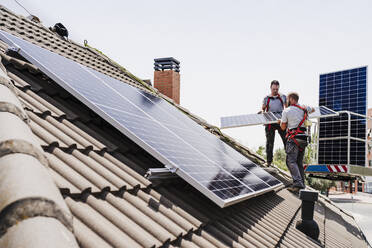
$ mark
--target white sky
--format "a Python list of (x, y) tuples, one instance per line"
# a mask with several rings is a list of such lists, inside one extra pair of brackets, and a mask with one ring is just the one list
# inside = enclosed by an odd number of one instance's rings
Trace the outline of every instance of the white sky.
[[(372, 0), (316, 0), (308, 1), (298, 0), (196, 1), (192, 0), (184, 1), (140, 1), (93, 1), (19, 0), (31, 13), (39, 17), (47, 28), (60, 21), (68, 28), (71, 39), (82, 44), (84, 39), (88, 40), (89, 45), (94, 46), (138, 76), (144, 79), (153, 78), (153, 58), (172, 56), (181, 61), (181, 105), (215, 125), (219, 126), (219, 117), (228, 115), (254, 113), (259, 110), (264, 95), (269, 94), (269, 84), (274, 78), (281, 82), (281, 92), (297, 91), (300, 95), (300, 103), (310, 105), (318, 105), (318, 94), (319, 74), (322, 73), (372, 64), (372, 20), (371, 16)], [(252, 149), (265, 144), (264, 128), (262, 126), (226, 130), (224, 131)], [(17, 13), (27, 16), (28, 14), (12, 0), (1, 0), (0, 4)], [(282, 143), (276, 136), (276, 147), (280, 147)]]

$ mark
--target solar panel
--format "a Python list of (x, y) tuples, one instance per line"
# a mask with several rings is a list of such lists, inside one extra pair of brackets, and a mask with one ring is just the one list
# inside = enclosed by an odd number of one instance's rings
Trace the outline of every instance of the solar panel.
[(319, 105), (325, 106), (336, 111), (340, 111), (345, 110), (364, 115), (366, 115), (367, 109), (367, 66), (358, 68), (323, 74), (320, 75), (319, 101)]
[(339, 114), (331, 109), (328, 108), (324, 106), (319, 106), (321, 107), (315, 107), (314, 109), (315, 111), (309, 115), (309, 118), (323, 118), (335, 116), (338, 116)]
[(338, 116), (320, 119), (319, 130), (318, 163), (323, 164), (348, 164), (365, 166), (366, 162), (366, 120), (365, 116), (367, 112), (367, 67), (362, 67), (324, 74), (320, 74), (319, 91), (319, 104), (323, 105), (336, 111), (350, 111), (349, 113), (341, 112)]
[[(221, 129), (225, 128), (229, 128), (255, 125), (276, 123), (282, 116), (282, 112), (267, 112), (260, 114), (253, 114), (233, 116), (225, 117), (221, 117)], [(309, 118), (324, 118), (328, 117), (337, 116), (338, 113), (324, 106), (314, 107), (315, 111), (309, 115)]]
[(254, 114), (242, 115), (225, 117), (221, 117), (221, 128), (227, 128), (236, 127), (247, 126), (263, 124), (268, 124), (277, 122), (277, 118), (273, 113), (269, 112), (261, 114)]
[(177, 174), (221, 207), (227, 206), (262, 193), (268, 192), (281, 185), (279, 181), (261, 168), (213, 135), (163, 99), (155, 96), (91, 69), (0, 30), (0, 38), (12, 46), (18, 47), (21, 55), (36, 66), (57, 83), (115, 127), (142, 147), (160, 161), (167, 167), (175, 169)]

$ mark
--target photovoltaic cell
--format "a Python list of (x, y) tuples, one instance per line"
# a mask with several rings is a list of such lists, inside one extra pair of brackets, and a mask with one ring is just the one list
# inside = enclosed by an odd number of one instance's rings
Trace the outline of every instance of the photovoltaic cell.
[[(319, 92), (319, 104), (323, 105), (336, 111), (350, 111), (350, 123), (348, 113), (341, 113), (337, 116), (326, 118), (320, 120), (319, 137), (318, 163), (323, 164), (348, 164), (348, 159), (347, 157), (349, 144), (347, 137), (350, 137), (350, 159), (349, 164), (365, 166), (366, 150), (365, 144), (366, 134), (366, 118), (360, 115), (366, 115), (367, 111), (367, 66), (353, 69), (340, 71), (320, 75)], [(348, 130), (350, 124), (350, 134)]]
[(156, 158), (167, 166), (175, 168), (177, 174), (199, 190), (221, 207), (227, 206), (258, 194), (272, 190), (282, 183), (238, 152), (207, 131), (173, 106), (164, 100), (134, 87), (86, 67), (4, 32), (0, 30), (0, 38), (9, 44), (20, 48), (20, 54), (35, 65), (47, 75), (115, 127), (141, 146)]

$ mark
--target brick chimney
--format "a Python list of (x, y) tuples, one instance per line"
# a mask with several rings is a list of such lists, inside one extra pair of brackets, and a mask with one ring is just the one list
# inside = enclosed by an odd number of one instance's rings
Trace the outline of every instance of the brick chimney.
[(166, 58), (160, 58), (154, 59), (154, 87), (156, 88), (163, 94), (174, 100), (178, 104), (180, 104), (180, 73), (179, 75), (180, 70), (179, 61), (172, 57)]

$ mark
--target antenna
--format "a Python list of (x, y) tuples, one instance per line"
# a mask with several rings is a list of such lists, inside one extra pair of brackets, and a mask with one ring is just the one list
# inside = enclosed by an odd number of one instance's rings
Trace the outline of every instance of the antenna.
[(29, 15), (32, 15), (23, 5), (16, 0), (14, 0), (17, 4), (23, 8)]

